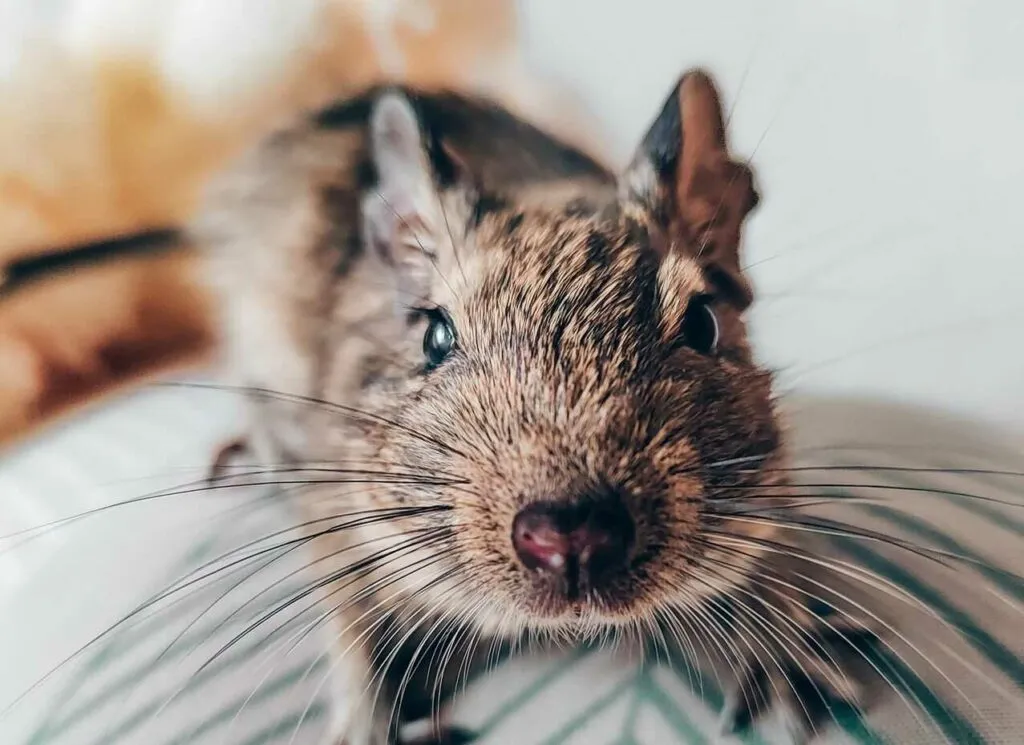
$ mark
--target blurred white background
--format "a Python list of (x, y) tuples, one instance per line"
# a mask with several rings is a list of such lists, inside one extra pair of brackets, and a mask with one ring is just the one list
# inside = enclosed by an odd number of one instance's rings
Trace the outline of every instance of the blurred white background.
[[(755, 334), (763, 355), (782, 371), (783, 385), (823, 391), (865, 393), (949, 409), (970, 417), (1024, 429), (1024, 353), (1017, 342), (1024, 313), (1024, 211), (1015, 203), (1024, 171), (1024, 6), (1014, 0), (632, 0), (626, 3), (589, 0), (519, 0), (528, 61), (538, 76), (555, 76), (582, 95), (611, 140), (614, 159), (623, 163), (682, 69), (704, 64), (717, 75), (732, 111), (731, 133), (737, 152), (753, 158), (765, 200), (748, 227), (747, 255), (761, 299), (754, 313)], [(0, 82), (44, 64), (52, 43), (79, 57), (143, 49), (189, 104), (223, 118), (244, 107), (254, 91), (278, 84), (296, 50), (317, 44), (326, 6), (334, 1), (367, 19), (378, 47), (392, 52), (395, 23), (407, 31), (431, 27), (432, 11), (427, 0), (167, 0), (0, 0)], [(57, 89), (64, 117), (81, 118), (75, 109), (90, 99), (70, 77)], [(494, 80), (498, 72), (488, 67), (466, 76)], [(17, 163), (22, 154), (0, 151), (0, 159)], [(48, 81), (29, 85), (34, 94)]]
[(523, 0), (529, 53), (541, 69), (553, 70), (580, 89), (617, 144), (617, 161), (623, 163), (682, 68), (706, 64), (718, 77), (732, 112), (731, 133), (738, 154), (752, 156), (764, 199), (747, 232), (746, 257), (761, 297), (753, 315), (755, 338), (766, 360), (780, 369), (782, 386), (831, 393), (856, 393), (926, 405), (1024, 431), (1024, 209), (1019, 205), (1024, 174), (1024, 6), (1013, 0), (727, 0), (712, 3), (648, 0), (623, 3)]

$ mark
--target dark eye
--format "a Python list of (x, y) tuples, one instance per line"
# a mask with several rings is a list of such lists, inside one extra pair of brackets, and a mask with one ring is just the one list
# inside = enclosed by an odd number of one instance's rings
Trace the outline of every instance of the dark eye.
[(455, 348), (456, 340), (455, 329), (449, 316), (442, 309), (433, 309), (427, 313), (428, 323), (423, 342), (423, 349), (430, 367), (436, 367), (445, 361)]
[(682, 323), (682, 343), (700, 353), (705, 354), (711, 354), (716, 351), (719, 340), (719, 324), (711, 303), (711, 298), (707, 296), (697, 296), (691, 300), (684, 315)]

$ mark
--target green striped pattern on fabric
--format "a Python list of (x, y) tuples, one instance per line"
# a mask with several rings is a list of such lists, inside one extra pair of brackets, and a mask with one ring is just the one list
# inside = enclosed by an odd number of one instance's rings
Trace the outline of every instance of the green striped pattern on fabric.
[[(238, 577), (212, 583), (120, 630), (92, 651), (25, 745), (323, 745), (331, 712), (330, 686), (323, 684), (330, 663), (322, 656), (326, 639), (313, 634), (288, 654), (281, 639), (295, 638), (316, 616), (315, 608), (297, 615), (277, 637), (269, 638), (274, 621), (250, 634), (208, 664), (202, 664), (262, 614), (278, 606), (303, 587), (301, 576), (287, 577), (302, 558), (289, 555), (252, 579), (248, 590), (224, 593)], [(529, 745), (662, 745), (723, 742), (716, 727), (725, 696), (711, 675), (695, 680), (693, 670), (654, 661), (625, 670), (603, 667), (601, 650), (587, 648), (558, 661), (514, 661), (469, 688), (487, 691), (471, 722), (482, 743)], [(933, 609), (958, 634), (967, 648), (1014, 685), (1024, 688), (1024, 666), (1019, 653), (975, 615), (970, 606), (870, 541), (847, 536), (831, 540), (839, 555), (884, 578)], [(898, 534), (968, 559), (963, 569), (1011, 599), (1024, 600), (1024, 588), (1013, 567), (996, 567), (984, 548), (940, 529), (924, 515), (903, 512), (895, 499), (882, 505), (872, 490), (872, 501), (857, 507), (881, 532)], [(990, 741), (974, 715), (931, 683), (925, 670), (888, 648), (868, 652), (916, 711), (902, 716), (920, 718), (950, 742), (980, 745)], [(193, 548), (170, 581), (281, 523), (238, 524), (227, 534), (218, 526)], [(909, 742), (894, 735), (889, 726), (849, 710), (835, 711), (836, 727), (826, 742), (886, 745)], [(988, 521), (994, 530), (1017, 531), (1013, 518), (987, 504), (970, 504), (972, 516)], [(749, 745), (769, 745), (765, 734), (751, 731), (727, 741)], [(511, 689), (499, 681), (512, 667), (523, 672), (526, 682)], [(933, 499), (955, 509), (965, 509), (963, 500), (936, 492)], [(887, 483), (922, 487), (916, 479), (886, 475)], [(851, 487), (833, 492), (838, 497), (857, 493)], [(1021, 726), (1023, 716), (1006, 726)], [(523, 734), (526, 720), (535, 728)], [(245, 603), (259, 593), (259, 603)], [(912, 742), (930, 742), (925, 735)]]
[[(94, 745), (199, 745), (226, 742), (268, 745), (293, 741), (298, 744), (322, 740), (330, 704), (326, 686), (320, 686), (329, 664), (314, 636), (287, 656), (282, 645), (280, 659), (266, 660), (266, 651), (304, 629), (318, 615), (311, 608), (289, 620), (274, 640), (268, 634), (276, 619), (219, 654), (230, 641), (264, 614), (303, 589), (300, 577), (287, 578), (284, 564), (268, 577), (257, 577), (253, 567), (202, 583), (124, 625), (104, 640), (80, 667), (25, 745), (62, 745), (70, 742)], [(205, 564), (246, 543), (249, 535), (263, 535), (274, 529), (256, 521), (198, 542), (163, 586), (155, 588), (156, 596)], [(243, 590), (238, 577), (247, 574), (261, 582)], [(247, 601), (258, 595), (260, 602), (247, 608)], [(268, 718), (264, 712), (277, 712)]]

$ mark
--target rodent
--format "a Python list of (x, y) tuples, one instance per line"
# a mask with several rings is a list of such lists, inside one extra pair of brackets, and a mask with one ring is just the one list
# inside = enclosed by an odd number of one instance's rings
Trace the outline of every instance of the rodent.
[[(735, 629), (757, 645), (714, 642), (728, 660), (735, 689), (727, 720), (741, 727), (777, 704), (789, 711), (795, 740), (828, 720), (826, 698), (858, 699), (861, 687), (841, 667), (855, 653), (821, 630), (821, 618), (790, 577), (791, 592), (766, 592), (764, 577), (786, 575), (780, 552), (760, 551), (777, 537), (766, 523), (721, 522), (715, 505), (784, 490), (785, 435), (774, 406), (771, 374), (758, 365), (746, 337), (745, 314), (754, 297), (740, 260), (742, 223), (759, 200), (752, 170), (729, 152), (720, 98), (709, 73), (694, 69), (681, 77), (621, 175), (489, 101), (472, 96), (384, 87), (329, 108), (267, 138), (218, 179), (189, 235), (208, 252), (211, 280), (221, 301), (225, 347), (234, 380), (252, 390), (247, 444), (265, 466), (331, 466), (366, 475), (362, 485), (319, 484), (295, 497), (310, 523), (360, 514), (382, 517), (317, 535), (311, 545), (345, 579), (325, 586), (352, 690), (365, 691), (341, 736), (345, 745), (393, 745), (402, 723), (425, 716), (480, 648), (529, 635), (574, 640), (616, 631), (679, 630), (697, 604), (727, 604), (742, 593), (751, 615)], [(756, 614), (785, 614), (795, 639), (804, 633), (832, 646), (826, 658), (804, 643), (812, 662), (766, 662), (783, 642), (757, 627)], [(874, 632), (849, 626), (850, 637)]]

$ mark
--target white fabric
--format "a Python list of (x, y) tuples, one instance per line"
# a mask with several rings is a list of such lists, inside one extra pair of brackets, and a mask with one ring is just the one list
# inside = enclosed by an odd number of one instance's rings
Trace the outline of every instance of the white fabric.
[[(268, 639), (285, 613), (225, 650), (207, 667), (202, 666), (297, 583), (298, 577), (273, 585), (302, 562), (297, 553), (282, 558), (218, 601), (231, 583), (210, 585), (138, 618), (89, 648), (0, 718), (0, 743), (42, 745), (321, 745), (334, 704), (324, 681), (329, 665), (320, 657), (327, 640), (316, 631), (298, 641), (306, 615)], [(187, 569), (288, 523), (282, 503), (253, 493), (224, 491), (163, 498), (113, 509), (43, 532), (43, 539), (0, 553), (8, 585), (0, 599), (0, 708), (21, 694), (51, 668)], [(155, 388), (85, 415), (5, 458), (0, 468), (4, 532), (197, 479), (214, 446), (233, 431), (239, 408), (231, 395), (197, 389)], [(517, 660), (470, 690), (456, 708), (457, 720), (486, 732), (482, 742), (495, 745), (716, 742), (718, 692), (688, 686), (686, 675), (665, 669), (641, 670), (627, 660), (591, 653), (578, 658)], [(797, 455), (811, 462), (1023, 468), (1013, 442), (929, 415), (858, 402), (796, 402)], [(970, 700), (954, 702), (987, 743), (1024, 743), (1024, 695), (971, 646), (942, 623), (923, 623), (919, 614), (907, 624)], [(1021, 510), (1006, 509), (1007, 523), (1000, 526), (933, 495), (895, 493), (895, 498), (922, 504), (921, 520), (963, 538), (960, 548), (1021, 568)], [(1019, 658), (1023, 657), (1020, 598), (993, 594), (977, 572), (961, 567), (951, 585), (940, 585), (947, 599)], [(940, 743), (942, 734), (894, 697), (875, 714), (871, 726), (893, 743)], [(944, 488), (1008, 498), (1019, 495), (1020, 478), (945, 477)], [(950, 702), (957, 696), (919, 660), (915, 667)], [(942, 581), (928, 562), (911, 562), (919, 576), (933, 583)], [(948, 641), (977, 669), (936, 651)], [(828, 743), (856, 742), (855, 734), (833, 731)], [(722, 742), (772, 742), (770, 727), (765, 737)]]

